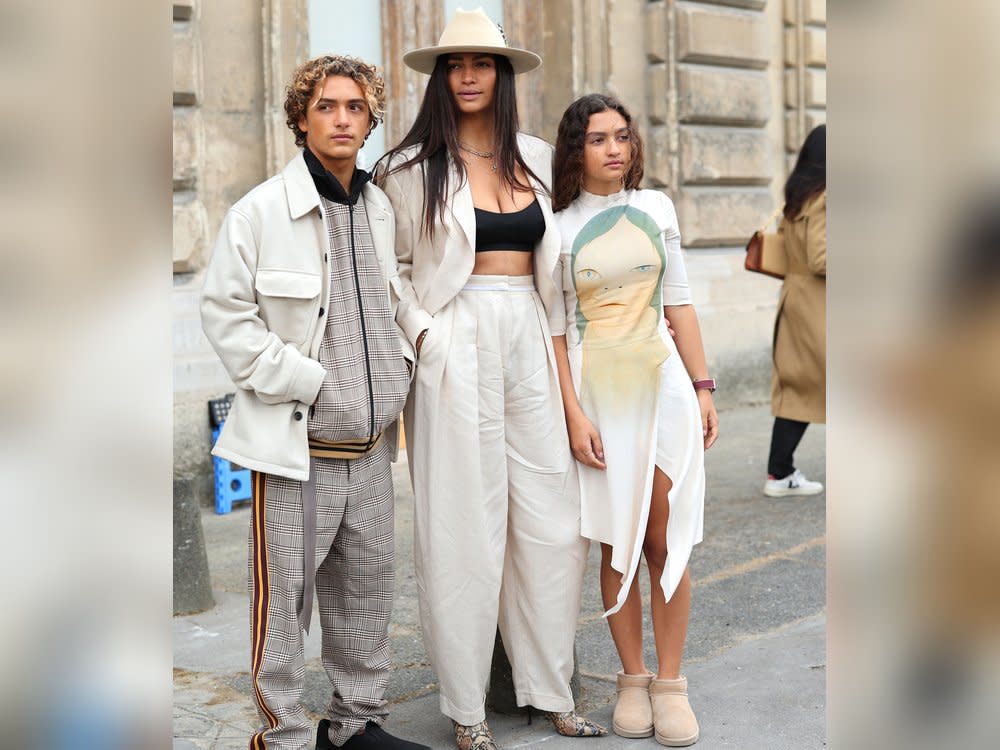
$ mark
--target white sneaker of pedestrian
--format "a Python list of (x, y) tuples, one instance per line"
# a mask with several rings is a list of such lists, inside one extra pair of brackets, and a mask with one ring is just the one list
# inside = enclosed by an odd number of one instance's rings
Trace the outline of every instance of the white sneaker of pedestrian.
[(782, 479), (775, 479), (770, 477), (766, 480), (763, 492), (766, 496), (775, 497), (815, 495), (824, 490), (822, 483), (807, 479), (797, 468), (793, 473)]

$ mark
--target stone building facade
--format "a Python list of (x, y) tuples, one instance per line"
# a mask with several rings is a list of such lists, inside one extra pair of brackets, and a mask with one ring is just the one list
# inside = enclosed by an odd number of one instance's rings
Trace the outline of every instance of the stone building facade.
[[(743, 245), (779, 204), (784, 179), (807, 132), (825, 119), (826, 0), (497, 0), (481, 2), (502, 25), (512, 44), (540, 52), (544, 66), (518, 79), (522, 128), (552, 141), (564, 107), (583, 92), (604, 91), (620, 97), (639, 119), (647, 147), (646, 185), (667, 191), (677, 206), (688, 267), (713, 374), (720, 380), (720, 404), (765, 400), (769, 393), (771, 334), (778, 282), (742, 271)], [(200, 487), (208, 494), (208, 431), (205, 402), (233, 387), (201, 332), (197, 305), (202, 273), (225, 210), (251, 187), (278, 171), (296, 151), (283, 119), (283, 90), (297, 63), (322, 52), (352, 52), (352, 38), (330, 37), (328, 0), (174, 0), (174, 46), (174, 320), (175, 470), (179, 475), (206, 477)], [(390, 97), (383, 141), (397, 143), (415, 115), (427, 78), (402, 66), (403, 51), (435, 43), (447, 16), (456, 5), (470, 9), (481, 0), (365, 0), (371, 49), (380, 49)], [(334, 39), (335, 49), (316, 46), (320, 39)]]

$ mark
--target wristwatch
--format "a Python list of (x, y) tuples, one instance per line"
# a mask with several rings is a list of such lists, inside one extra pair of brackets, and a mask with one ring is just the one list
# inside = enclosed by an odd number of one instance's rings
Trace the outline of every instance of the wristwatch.
[(697, 379), (692, 381), (695, 391), (704, 389), (714, 393), (717, 387), (716, 382), (714, 378), (707, 378), (703, 379)]

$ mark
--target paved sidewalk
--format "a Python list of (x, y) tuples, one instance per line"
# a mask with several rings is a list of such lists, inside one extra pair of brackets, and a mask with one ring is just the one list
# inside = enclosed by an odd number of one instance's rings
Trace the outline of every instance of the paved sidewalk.
[[(692, 561), (694, 596), (685, 660), (691, 698), (701, 726), (700, 749), (735, 748), (742, 750), (807, 750), (825, 746), (825, 493), (811, 498), (767, 499), (761, 493), (771, 421), (767, 405), (722, 412), (722, 439), (707, 455), (708, 481), (705, 541), (695, 549)], [(249, 690), (246, 567), (248, 510), (244, 504), (223, 517), (206, 508), (203, 518), (217, 605), (203, 614), (174, 618), (174, 750), (244, 750), (257, 721)], [(387, 729), (442, 750), (453, 748), (449, 723), (438, 711), (435, 679), (420, 641), (412, 568), (412, 495), (404, 461), (395, 465), (398, 574), (391, 637), (395, 668), (388, 695), (392, 705)], [(592, 545), (576, 643), (583, 683), (579, 709), (610, 727), (617, 657), (601, 612), (597, 582), (598, 548)], [(564, 747), (625, 748), (658, 747), (653, 740), (627, 740), (613, 735), (599, 740), (568, 739), (556, 735), (548, 723), (536, 717), (529, 726), (525, 717), (490, 714), (488, 720), (503, 748)], [(329, 699), (330, 687), (319, 660), (319, 627), (306, 640), (307, 671), (304, 704), (318, 722)], [(809, 476), (824, 482), (824, 428), (811, 426), (797, 454), (797, 464)], [(651, 664), (654, 647), (648, 631), (645, 646)]]

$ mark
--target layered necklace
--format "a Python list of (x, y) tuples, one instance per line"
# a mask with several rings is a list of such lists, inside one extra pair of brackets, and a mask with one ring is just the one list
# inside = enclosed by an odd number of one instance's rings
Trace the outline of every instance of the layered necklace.
[(497, 165), (495, 157), (495, 151), (490, 151), (486, 152), (477, 150), (461, 142), (459, 142), (460, 149), (480, 158), (491, 160), (490, 169), (494, 174), (497, 170)]

